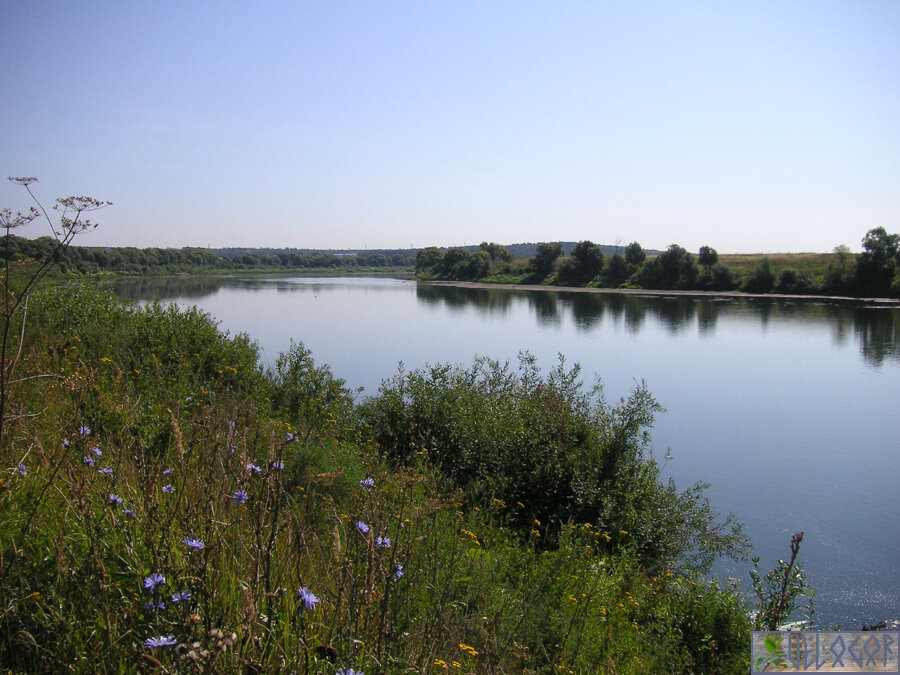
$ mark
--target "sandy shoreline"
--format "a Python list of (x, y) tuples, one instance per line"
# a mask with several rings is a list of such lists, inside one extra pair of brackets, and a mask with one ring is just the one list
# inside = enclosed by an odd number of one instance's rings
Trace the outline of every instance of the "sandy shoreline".
[(737, 291), (664, 290), (594, 288), (538, 285), (534, 284), (514, 284), (456, 281), (425, 281), (420, 283), (463, 288), (524, 290), (529, 291), (553, 291), (626, 295), (633, 295), (645, 297), (694, 297), (720, 299), (771, 299), (821, 302), (837, 304), (851, 304), (872, 307), (900, 308), (900, 299), (886, 298), (860, 298), (847, 296), (802, 295), (786, 294), (756, 294)]

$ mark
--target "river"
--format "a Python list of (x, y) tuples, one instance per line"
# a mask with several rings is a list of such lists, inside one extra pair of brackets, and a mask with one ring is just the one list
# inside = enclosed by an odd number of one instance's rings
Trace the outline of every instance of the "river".
[[(861, 624), (900, 618), (900, 441), (900, 309), (864, 307), (826, 302), (736, 298), (643, 297), (572, 292), (458, 288), (385, 278), (203, 277), (199, 278), (120, 280), (113, 285), (119, 295), (142, 303), (153, 299), (200, 307), (231, 332), (246, 332), (258, 342), (264, 363), (270, 364), (292, 339), (299, 340), (362, 396), (372, 393), (403, 364), (406, 370), (437, 362), (470, 363), (476, 354), (514, 363), (519, 351), (530, 351), (545, 369), (555, 364), (559, 353), (582, 366), (587, 382), (600, 377), (608, 399), (617, 400), (642, 379), (666, 410), (653, 425), (653, 448), (664, 474), (684, 487), (701, 480), (711, 483), (707, 493), (718, 512), (732, 512), (744, 523), (764, 570), (788, 556), (791, 533), (805, 530), (800, 558), (815, 589), (817, 626), (859, 629)], [(720, 561), (714, 572), (749, 583), (748, 564)]]

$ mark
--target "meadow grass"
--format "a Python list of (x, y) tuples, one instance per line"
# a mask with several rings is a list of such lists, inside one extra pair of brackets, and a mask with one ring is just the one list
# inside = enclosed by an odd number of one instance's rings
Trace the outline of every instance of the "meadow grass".
[[(297, 343), (269, 371), (260, 366), (256, 346), (245, 336), (220, 332), (212, 318), (196, 310), (127, 306), (95, 287), (45, 291), (30, 304), (17, 383), (11, 384), (0, 500), (0, 672), (106, 672), (365, 673), (550, 673), (745, 672), (749, 663), (750, 620), (738, 591), (701, 577), (686, 542), (719, 533), (700, 499), (666, 489), (640, 445), (648, 410), (639, 400), (619, 407), (588, 403), (562, 369), (545, 377), (532, 367), (518, 374), (477, 365), (471, 371), (447, 369), (444, 383), (417, 372), (388, 384), (364, 405)], [(584, 480), (565, 485), (565, 455), (571, 451)], [(516, 464), (543, 472), (544, 481), (523, 486)], [(671, 526), (684, 541), (655, 539)], [(565, 503), (571, 493), (581, 507)], [(553, 447), (552, 462), (541, 451)]]

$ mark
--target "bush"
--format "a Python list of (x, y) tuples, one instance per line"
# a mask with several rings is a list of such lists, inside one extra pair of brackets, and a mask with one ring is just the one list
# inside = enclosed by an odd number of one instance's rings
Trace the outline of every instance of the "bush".
[(454, 484), (462, 487), (473, 504), (489, 503), (492, 499), (504, 504), (509, 523), (526, 535), (534, 530), (552, 546), (561, 527), (570, 522), (590, 523), (605, 532), (606, 546), (633, 548), (645, 566), (673, 565), (705, 570), (718, 554), (738, 555), (744, 540), (731, 518), (719, 523), (702, 494), (702, 484), (679, 493), (673, 484), (662, 484), (656, 463), (648, 456), (649, 428), (660, 407), (642, 384), (616, 405), (607, 405), (598, 386), (586, 394), (579, 380), (579, 368), (566, 369), (563, 360), (543, 378), (530, 355), (521, 355), (518, 373), (489, 359), (478, 359), (470, 369), (440, 365), (400, 375), (383, 384), (377, 396), (363, 404), (361, 414), (385, 452), (397, 463), (408, 462), (420, 451)]

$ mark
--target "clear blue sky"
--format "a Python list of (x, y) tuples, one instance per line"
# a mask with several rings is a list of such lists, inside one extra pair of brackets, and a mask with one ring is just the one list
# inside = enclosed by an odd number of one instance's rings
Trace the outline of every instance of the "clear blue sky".
[[(900, 232), (900, 2), (857, 0), (842, 2), (420, 2), (64, 2), (7, 0), (0, 5), (3, 50), (0, 115), (0, 176), (37, 175), (42, 198), (84, 193), (116, 203), (97, 217), (102, 227), (80, 239), (83, 245), (186, 246), (394, 247), (587, 239), (606, 244), (637, 240), (648, 248), (713, 246), (721, 252), (829, 251), (840, 243), (857, 250), (866, 230), (878, 226)], [(0, 206), (25, 207), (19, 188), (2, 181)]]

